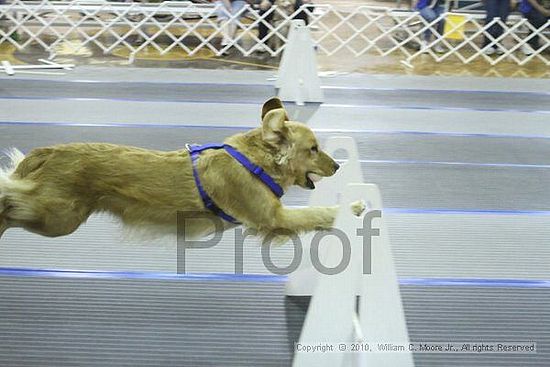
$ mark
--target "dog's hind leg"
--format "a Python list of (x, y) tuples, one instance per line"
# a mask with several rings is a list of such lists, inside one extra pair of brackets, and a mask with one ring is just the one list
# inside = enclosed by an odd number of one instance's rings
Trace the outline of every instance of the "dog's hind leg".
[(25, 156), (18, 149), (11, 149), (6, 152), (9, 162), (7, 166), (0, 166), (0, 239), (6, 230), (11, 227), (8, 220), (8, 212), (10, 208), (9, 203), (9, 193), (13, 188), (17, 189), (22, 188), (15, 184), (11, 176), (19, 164), (24, 160)]
[(0, 240), (6, 230), (11, 227), (9, 226), (7, 212), (9, 208), (7, 206), (6, 201), (7, 203), (7, 198), (0, 191)]
[(44, 236), (55, 237), (67, 235), (73, 232), (88, 218), (92, 211), (89, 204), (84, 200), (80, 200), (67, 194), (67, 192), (57, 188), (53, 188), (46, 185), (29, 185), (22, 182), (13, 181), (11, 191), (3, 199), (3, 211), (0, 215), (0, 232), (9, 228), (18, 227)]
[(9, 228), (6, 220), (0, 214), (0, 240), (5, 231)]
[(2, 194), (0, 191), (0, 240), (4, 233), (9, 227), (6, 215), (6, 209), (5, 205), (6, 199)]
[(10, 227), (19, 227), (38, 234), (49, 237), (57, 237), (67, 235), (73, 233), (81, 224), (87, 220), (91, 212), (87, 205), (60, 198), (50, 198), (42, 201), (40, 196), (33, 196), (33, 205), (28, 205), (23, 201), (19, 201), (10, 212), (9, 221)]
[(3, 193), (0, 197), (0, 234), (8, 228), (17, 227), (48, 237), (55, 237), (67, 235), (73, 232), (88, 218), (92, 211), (90, 203), (85, 200), (70, 194), (70, 190), (60, 187), (50, 185), (49, 182), (37, 182), (10, 178), (4, 180)]

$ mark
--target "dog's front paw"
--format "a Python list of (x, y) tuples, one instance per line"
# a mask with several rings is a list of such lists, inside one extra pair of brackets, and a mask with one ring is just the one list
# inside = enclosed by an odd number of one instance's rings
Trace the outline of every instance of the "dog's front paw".
[(363, 201), (365, 200), (360, 200), (353, 202), (350, 206), (350, 207), (354, 215), (359, 217), (360, 216), (362, 215), (366, 208), (366, 203)]

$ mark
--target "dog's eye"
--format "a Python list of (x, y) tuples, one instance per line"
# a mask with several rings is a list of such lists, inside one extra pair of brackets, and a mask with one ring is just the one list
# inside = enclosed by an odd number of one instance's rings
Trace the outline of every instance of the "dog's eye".
[(317, 151), (318, 153), (318, 147), (317, 146), (313, 146), (311, 149), (311, 151), (316, 153)]

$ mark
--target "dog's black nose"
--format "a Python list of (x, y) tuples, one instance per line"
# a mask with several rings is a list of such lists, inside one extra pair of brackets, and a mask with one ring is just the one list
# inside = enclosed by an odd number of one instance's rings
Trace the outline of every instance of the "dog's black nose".
[(338, 163), (334, 162), (334, 171), (336, 172), (340, 167), (340, 165)]

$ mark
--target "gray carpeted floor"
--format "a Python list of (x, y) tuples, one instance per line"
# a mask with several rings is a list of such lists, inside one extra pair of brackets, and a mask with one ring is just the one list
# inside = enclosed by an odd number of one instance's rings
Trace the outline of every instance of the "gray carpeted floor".
[[(290, 115), (313, 126), (322, 141), (335, 133), (353, 136), (357, 142), (365, 181), (380, 185), (397, 271), (400, 277), (463, 278), (549, 279), (550, 195), (547, 188), (550, 177), (550, 94), (545, 83), (514, 80), (410, 77), (368, 77), (347, 75), (323, 80), (326, 104), (301, 107), (289, 106)], [(284, 298), (283, 283), (206, 282), (155, 280), (19, 277), (4, 275), (0, 279), (0, 364), (8, 366), (288, 366), (292, 357), (292, 343), (297, 339), (308, 300)], [(99, 141), (169, 150), (182, 148), (185, 143), (215, 142), (259, 124), (260, 103), (274, 93), (269, 73), (172, 70), (154, 74), (151, 70), (82, 68), (61, 78), (28, 76), (15, 79), (0, 77), (0, 148), (17, 147), (25, 152), (38, 146), (78, 141)], [(416, 366), (548, 366), (550, 362), (549, 339), (549, 288), (517, 288), (403, 286), (401, 290), (411, 339), (534, 341), (538, 343), (537, 355), (415, 355)], [(176, 271), (175, 240), (166, 238), (147, 245), (121, 240), (120, 227), (107, 217), (97, 216), (71, 236), (51, 240), (13, 229), (0, 240), (0, 267), (169, 272)], [(234, 255), (230, 237), (215, 247), (189, 252), (187, 269), (201, 273), (232, 272)], [(245, 273), (264, 273), (257, 242), (250, 241), (245, 248)], [(310, 193), (294, 188), (283, 198), (286, 204), (304, 205)], [(287, 264), (293, 255), (291, 248), (282, 247), (272, 250), (274, 262)]]

